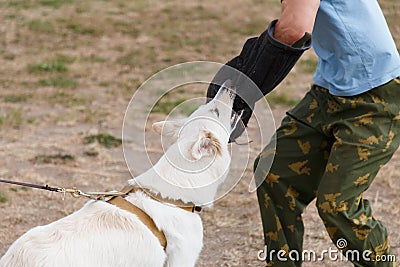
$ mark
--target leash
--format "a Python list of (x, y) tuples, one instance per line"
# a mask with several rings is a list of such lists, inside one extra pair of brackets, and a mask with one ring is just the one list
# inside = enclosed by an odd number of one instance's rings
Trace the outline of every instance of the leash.
[(70, 194), (75, 198), (79, 198), (84, 197), (95, 200), (105, 200), (105, 198), (125, 197), (130, 193), (138, 190), (142, 191), (155, 200), (167, 204), (171, 204), (190, 212), (200, 212), (203, 208), (194, 204), (185, 204), (178, 200), (170, 200), (160, 197), (162, 196), (152, 194), (148, 190), (141, 188), (136, 188), (131, 185), (127, 185), (119, 191), (97, 192), (84, 192), (74, 187), (72, 188), (67, 188), (51, 187), (47, 185), (40, 185), (31, 183), (27, 183), (0, 179), (0, 183), (12, 184), (15, 185), (22, 186), (54, 192), (61, 193), (64, 195), (63, 200), (68, 192)]
[(188, 206), (178, 201), (162, 199), (163, 200), (158, 199), (144, 189), (136, 188), (131, 185), (127, 185), (119, 191), (101, 192), (84, 192), (75, 188), (65, 188), (51, 187), (47, 185), (41, 185), (0, 179), (0, 183), (3, 183), (34, 188), (64, 194), (63, 200), (66, 193), (70, 193), (75, 198), (86, 197), (95, 200), (106, 200), (103, 198), (110, 197), (106, 202), (136, 215), (140, 221), (146, 225), (159, 241), (161, 246), (166, 250), (167, 242), (166, 236), (163, 231), (158, 228), (152, 218), (144, 211), (128, 201), (124, 197), (133, 192), (140, 190), (148, 194), (152, 198), (158, 201), (168, 204), (172, 204), (186, 211), (194, 213), (195, 211), (200, 212), (202, 208), (193, 204)]
[(29, 183), (20, 182), (8, 180), (4, 180), (0, 179), (0, 183), (3, 183), (15, 185), (44, 190), (65, 194), (64, 195), (68, 193), (70, 194), (75, 198), (85, 197), (88, 198), (96, 200), (100, 200), (106, 197), (120, 196), (124, 196), (127, 194), (125, 193), (116, 191), (104, 192), (84, 192), (74, 187), (72, 188), (67, 188), (51, 187), (47, 185), (41, 185)]

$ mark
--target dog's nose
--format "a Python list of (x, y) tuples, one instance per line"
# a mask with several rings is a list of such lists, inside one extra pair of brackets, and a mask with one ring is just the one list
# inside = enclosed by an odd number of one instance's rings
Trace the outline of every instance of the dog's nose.
[(234, 99), (236, 95), (236, 88), (234, 87), (232, 87), (232, 80), (229, 79), (227, 80), (223, 83), (221, 87), (223, 88), (221, 89), (228, 92), (231, 99)]
[[(234, 100), (236, 96), (236, 91), (233, 87), (232, 89), (232, 81), (229, 79), (222, 84), (218, 92), (214, 98), (214, 99), (218, 99), (222, 101), (225, 101)], [(226, 100), (223, 100), (224, 99)]]
[(230, 99), (234, 100), (236, 96), (236, 88), (234, 87), (232, 87), (232, 81), (229, 79), (225, 81), (222, 86), (222, 89), (227, 92), (230, 98)]

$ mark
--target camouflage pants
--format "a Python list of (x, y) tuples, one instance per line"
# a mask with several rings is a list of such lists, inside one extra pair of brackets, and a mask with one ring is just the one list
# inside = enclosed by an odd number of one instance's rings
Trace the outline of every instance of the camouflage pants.
[[(269, 251), (285, 250), (288, 257), (288, 251), (297, 250), (301, 256), (304, 230), (301, 214), (307, 205), (315, 198), (319, 214), (333, 243), (344, 237), (348, 245), (341, 251), (357, 250), (361, 253), (369, 249), (371, 261), (365, 261), (360, 255), (360, 260), (353, 261), (355, 266), (395, 266), (396, 262), (379, 262), (373, 260), (380, 256), (390, 254), (386, 227), (373, 216), (369, 202), (363, 198), (363, 192), (368, 189), (380, 168), (387, 163), (399, 146), (400, 114), (400, 80), (396, 79), (386, 84), (359, 95), (350, 97), (339, 97), (331, 95), (326, 89), (314, 85), (297, 106), (287, 113), (276, 133), (276, 151), (268, 145), (255, 161), (255, 178), (263, 181), (257, 192), (260, 207), (266, 245)], [(267, 259), (268, 266), (300, 266), (302, 261), (278, 261), (276, 252), (271, 259)], [(276, 155), (268, 173), (262, 170), (264, 160), (271, 160), (271, 155)]]

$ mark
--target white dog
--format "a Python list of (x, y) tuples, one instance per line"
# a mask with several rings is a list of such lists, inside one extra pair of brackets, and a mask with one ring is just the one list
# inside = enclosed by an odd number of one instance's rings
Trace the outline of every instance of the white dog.
[[(106, 202), (91, 200), (81, 209), (66, 217), (47, 225), (33, 228), (16, 240), (0, 260), (0, 267), (12, 267), (25, 266), (30, 267), (45, 266), (51, 267), (74, 266), (82, 267), (95, 266), (113, 267), (122, 266), (138, 267), (155, 266), (187, 267), (194, 266), (202, 247), (203, 230), (200, 215), (160, 201), (142, 191), (134, 191), (124, 198), (149, 215), (156, 226), (164, 235), (167, 243), (165, 249), (154, 234), (137, 215)], [(157, 133), (174, 138), (174, 143), (153, 167), (138, 177), (128, 181), (132, 186), (143, 188), (166, 199), (177, 200), (199, 206), (211, 206), (218, 188), (227, 175), (231, 158), (227, 146), (230, 134), (238, 120), (238, 115), (232, 120), (232, 107), (235, 94), (225, 83), (221, 88), (215, 98), (207, 104), (200, 107), (187, 119), (175, 121), (164, 121), (153, 124), (153, 128)]]

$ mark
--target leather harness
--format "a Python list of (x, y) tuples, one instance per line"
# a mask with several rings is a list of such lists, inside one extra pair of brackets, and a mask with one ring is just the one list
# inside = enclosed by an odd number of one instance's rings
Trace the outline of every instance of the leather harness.
[(201, 212), (201, 207), (193, 204), (186, 204), (182, 201), (177, 200), (173, 200), (162, 198), (159, 195), (155, 196), (147, 190), (142, 188), (138, 188), (130, 185), (126, 185), (122, 190), (119, 191), (123, 193), (123, 196), (114, 196), (107, 200), (106, 202), (111, 204), (122, 209), (130, 212), (136, 215), (143, 224), (147, 226), (152, 233), (157, 237), (161, 245), (165, 250), (167, 245), (167, 241), (165, 235), (156, 225), (153, 219), (144, 211), (130, 202), (125, 199), (125, 198), (129, 193), (133, 193), (139, 191), (143, 192), (149, 196), (153, 199), (162, 203), (173, 205), (182, 209), (189, 212)]

